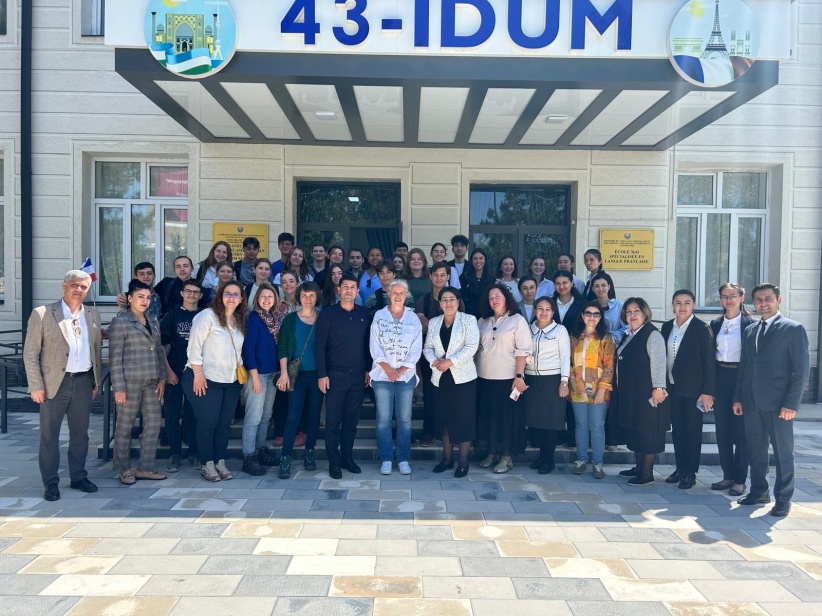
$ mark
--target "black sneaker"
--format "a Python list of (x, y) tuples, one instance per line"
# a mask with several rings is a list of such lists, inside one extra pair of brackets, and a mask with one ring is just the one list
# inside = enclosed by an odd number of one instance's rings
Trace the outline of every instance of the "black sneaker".
[(305, 449), (303, 458), (304, 466), (305, 471), (312, 471), (316, 470), (315, 454), (314, 449)]
[(277, 466), (280, 464), (280, 460), (267, 446), (261, 447), (263, 448), (258, 448), (256, 452), (256, 456), (258, 464), (265, 466)]
[(639, 475), (640, 473), (639, 469), (637, 467), (633, 467), (633, 468), (620, 471), (618, 475), (625, 477), (635, 477)]
[(279, 471), (277, 476), (281, 479), (288, 479), (291, 475), (290, 471), (291, 461), (291, 457), (283, 455), (281, 458)]
[(649, 484), (655, 481), (653, 475), (647, 476), (648, 477), (639, 474), (634, 477), (627, 482), (628, 485), (637, 486)]
[(244, 461), (241, 471), (253, 476), (262, 476), (267, 473), (266, 469), (260, 465), (255, 454), (253, 454), (244, 456)]

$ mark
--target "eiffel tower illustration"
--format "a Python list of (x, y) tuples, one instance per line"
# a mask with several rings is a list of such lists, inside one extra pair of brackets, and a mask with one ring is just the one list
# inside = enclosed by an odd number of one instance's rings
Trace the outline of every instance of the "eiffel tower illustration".
[(700, 58), (705, 59), (709, 58), (712, 54), (717, 53), (725, 57), (730, 57), (723, 39), (720, 23), (719, 10), (719, 0), (715, 0), (715, 18), (712, 32), (708, 43)]

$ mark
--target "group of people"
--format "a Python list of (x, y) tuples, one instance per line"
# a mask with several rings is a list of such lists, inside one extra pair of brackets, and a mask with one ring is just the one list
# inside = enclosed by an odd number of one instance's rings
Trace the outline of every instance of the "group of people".
[[(454, 259), (447, 262), (445, 245), (438, 243), (428, 252), (399, 243), (388, 260), (379, 248), (349, 251), (348, 269), (342, 247), (315, 244), (306, 252), (286, 232), (278, 237), (279, 261), (258, 258), (259, 241), (246, 237), (243, 259), (232, 263), (230, 245), (219, 241), (197, 266), (185, 255), (174, 260), (175, 275), (155, 284), (152, 264), (139, 263), (109, 330), (111, 377), (117, 416), (113, 463), (123, 484), (167, 478), (154, 465), (163, 414), (171, 454), (167, 471), (180, 470), (183, 439), (188, 443), (190, 462), (212, 483), (233, 478), (225, 463), (231, 423), (242, 396), (245, 402), (242, 436), (244, 473), (265, 475), (267, 466), (278, 466), (279, 478), (291, 477), (294, 441), (304, 443), (303, 468), (313, 470), (322, 407), (325, 403), (325, 443), (330, 477), (340, 479), (343, 469), (359, 474), (352, 449), (366, 388), (373, 388), (380, 473), (410, 474), (411, 420), (415, 387), (422, 380), (425, 411), (421, 447), (442, 441), (442, 457), (433, 472), (466, 476), (472, 445), (485, 453), (478, 466), (506, 474), (529, 440), (540, 452), (530, 467), (545, 475), (555, 470), (555, 449), (564, 437), (577, 448), (572, 473), (585, 474), (590, 460), (594, 479), (603, 479), (605, 449), (624, 443), (636, 454), (636, 466), (621, 473), (633, 487), (653, 483), (656, 455), (665, 450), (665, 433), (672, 429), (677, 469), (665, 480), (685, 490), (694, 486), (699, 467), (704, 413), (714, 412), (723, 478), (710, 487), (738, 496), (742, 505), (768, 502), (768, 441), (777, 459), (774, 515), (787, 515), (793, 490), (792, 424), (809, 371), (807, 334), (801, 325), (780, 315), (780, 289), (767, 283), (754, 287), (751, 298), (761, 319), (756, 326), (745, 308), (745, 289), (731, 282), (719, 288), (724, 314), (708, 325), (694, 316), (696, 299), (692, 290), (677, 290), (671, 299), (675, 318), (656, 328), (647, 301), (635, 296), (620, 302), (597, 249), (585, 252), (586, 279), (575, 276), (573, 255), (561, 254), (550, 277), (544, 257), (533, 257), (522, 277), (512, 256), (504, 256), (491, 273), (486, 252), (459, 235), (450, 240)], [(41, 471), (48, 501), (59, 499), (57, 434), (64, 415), (69, 414), (71, 488), (95, 491), (83, 468), (90, 401), (100, 384), (100, 314), (82, 303), (91, 281), (81, 270), (66, 274), (63, 300), (32, 312), (24, 353), (32, 398), (41, 405)], [(142, 415), (140, 461), (131, 469), (131, 433), (137, 416)], [(266, 444), (269, 422), (279, 413), (279, 457)], [(745, 495), (749, 466), (752, 490)]]

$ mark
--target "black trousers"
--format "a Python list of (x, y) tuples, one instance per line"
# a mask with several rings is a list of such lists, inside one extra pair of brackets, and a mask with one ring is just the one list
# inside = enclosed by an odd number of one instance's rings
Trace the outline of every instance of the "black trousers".
[(420, 367), (423, 393), (423, 409), (424, 413), (423, 424), (423, 436), (434, 436), (434, 415), (435, 403), (434, 399), (436, 394), (434, 386), (431, 381), (432, 373), (432, 369), (428, 361), (423, 357), (418, 363)]
[(184, 371), (182, 379), (185, 393), (193, 409), (196, 420), (196, 437), (197, 447), (201, 461), (205, 463), (211, 461), (216, 462), (226, 458), (231, 424), (241, 394), (242, 386), (236, 381), (232, 383), (219, 383), (207, 379), (207, 388), (204, 396), (196, 396), (193, 391), (193, 371), (188, 369)]
[(730, 480), (737, 484), (745, 484), (747, 479), (749, 461), (744, 416), (735, 416), (732, 410), (734, 389), (736, 384), (738, 369), (718, 366), (716, 376), (716, 391), (714, 405), (717, 444), (720, 463), (723, 473), (723, 480)]
[(39, 465), (42, 481), (44, 486), (59, 482), (60, 443), (59, 434), (64, 417), (68, 417), (69, 438), (68, 453), (68, 464), (70, 480), (74, 482), (87, 478), (85, 463), (88, 453), (89, 436), (88, 431), (94, 381), (93, 371), (76, 376), (65, 375), (55, 397), (47, 399), (40, 405), (39, 448)]
[(767, 477), (769, 466), (768, 443), (772, 445), (776, 467), (776, 479), (774, 487), (774, 497), (777, 501), (786, 502), (791, 500), (794, 492), (794, 445), (793, 420), (787, 421), (780, 418), (778, 409), (765, 410), (755, 406), (751, 408), (744, 408), (744, 417), (750, 464), (751, 486), (750, 493), (757, 496), (767, 494), (769, 489)]
[(574, 412), (570, 401), (568, 401), (566, 408), (566, 442), (572, 444), (576, 444), (576, 421)]
[[(185, 429), (185, 439), (189, 445), (189, 451), (191, 456), (197, 451), (196, 440), (196, 420), (190, 403), (184, 394), (182, 383), (174, 385), (166, 384), (163, 405), (163, 411), (165, 422), (165, 428), (170, 450), (170, 455), (182, 455), (182, 430)], [(181, 419), (183, 420), (181, 429)]]
[(342, 459), (353, 459), (353, 447), (365, 391), (365, 374), (362, 370), (355, 371), (328, 369), (328, 376), (330, 385), (326, 395), (326, 421), (325, 434), (326, 454), (330, 466), (339, 466)]
[(677, 470), (694, 474), (698, 472), (701, 454), (703, 414), (696, 406), (697, 397), (681, 396), (675, 393), (670, 396), (671, 408), (672, 434)]

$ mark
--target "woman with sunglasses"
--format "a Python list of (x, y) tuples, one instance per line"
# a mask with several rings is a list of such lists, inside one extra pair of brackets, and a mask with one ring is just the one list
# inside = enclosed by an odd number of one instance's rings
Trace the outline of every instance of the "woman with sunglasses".
[[(162, 404), (166, 380), (165, 355), (161, 340), (160, 326), (156, 318), (147, 313), (151, 300), (152, 289), (148, 285), (134, 278), (129, 284), (127, 295), (128, 309), (120, 313), (112, 320), (109, 332), (109, 351), (111, 382), (116, 406), (117, 420), (114, 449), (114, 467), (119, 473), (119, 480), (126, 485), (133, 485), (138, 479), (163, 480), (167, 476), (154, 470), (159, 433), (162, 420)], [(130, 453), (133, 427), (138, 414), (142, 415), (143, 427), (141, 438), (140, 458), (136, 472), (131, 471)]]
[(183, 374), (183, 385), (197, 421), (196, 433), (199, 453), (203, 464), (200, 470), (203, 479), (209, 482), (232, 479), (233, 475), (225, 465), (231, 422), (241, 394), (242, 385), (238, 381), (238, 366), (242, 365), (242, 350), (246, 329), (247, 304), (240, 282), (230, 281), (220, 285), (210, 307), (199, 313), (193, 320), (189, 340), (187, 364)]
[(567, 329), (553, 320), (555, 305), (550, 297), (540, 297), (534, 304), (534, 322), (530, 323), (531, 350), (525, 365), (525, 382), (527, 390), (519, 404), (524, 404), (525, 422), (529, 429), (529, 437), (532, 443), (538, 443), (540, 454), (530, 466), (541, 474), (549, 474), (555, 469), (554, 455), (560, 435), (565, 429), (566, 402), (569, 392), (568, 382), (570, 370), (570, 345)]
[(719, 287), (719, 294), (724, 314), (710, 323), (716, 345), (716, 367), (714, 412), (716, 428), (716, 437), (720, 463), (723, 473), (723, 480), (711, 484), (711, 490), (728, 490), (729, 495), (738, 497), (744, 495), (749, 465), (744, 417), (735, 415), (732, 410), (734, 393), (741, 356), (742, 333), (754, 321), (745, 306), (745, 289), (738, 284), (728, 282)]
[(570, 398), (575, 417), (577, 453), (573, 473), (579, 475), (584, 473), (587, 467), (589, 435), (592, 453), (593, 478), (604, 479), (603, 461), (606, 442), (605, 424), (614, 371), (615, 353), (615, 344), (603, 317), (603, 310), (599, 302), (588, 302), (583, 308), (571, 332), (571, 342), (572, 372), (570, 382)]

